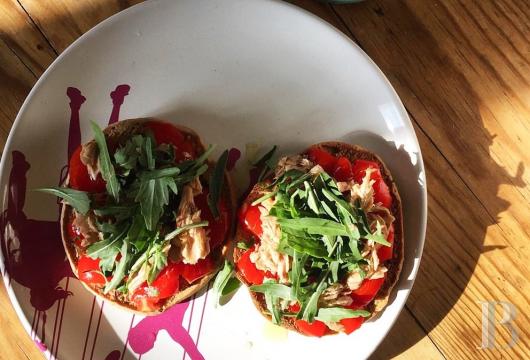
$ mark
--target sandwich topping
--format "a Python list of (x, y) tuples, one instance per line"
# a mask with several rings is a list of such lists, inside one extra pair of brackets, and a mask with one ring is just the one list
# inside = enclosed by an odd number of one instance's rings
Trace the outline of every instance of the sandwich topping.
[(105, 136), (99, 127), (93, 123), (95, 140), (80, 147), (70, 159), (68, 187), (43, 189), (60, 197), (72, 207), (71, 217), (67, 219), (69, 236), (74, 244), (79, 279), (98, 292), (114, 300), (141, 311), (153, 311), (162, 307), (168, 299), (216, 269), (216, 260), (229, 228), (229, 210), (222, 193), (226, 155), (217, 164), (215, 169), (207, 163), (212, 146), (204, 153), (196, 138), (166, 123), (155, 121), (141, 122), (138, 129), (126, 136)]
[(250, 290), (263, 295), (269, 315), (274, 323), (280, 323), (282, 318), (293, 318), (297, 328), (306, 335), (321, 336), (329, 332), (344, 332), (348, 334), (360, 327), (366, 317), (370, 316), (373, 309), (368, 306), (376, 296), (384, 282), (387, 270), (387, 262), (393, 258), (394, 219), (391, 212), (392, 198), (389, 187), (384, 181), (378, 163), (357, 159), (353, 164), (344, 156), (337, 157), (321, 148), (313, 147), (306, 154), (281, 158), (272, 177), (259, 185), (259, 194), (255, 195), (253, 203), (244, 205), (240, 214), (240, 221), (245, 230), (247, 242), (238, 244), (243, 251), (236, 264), (239, 273), (251, 285)]

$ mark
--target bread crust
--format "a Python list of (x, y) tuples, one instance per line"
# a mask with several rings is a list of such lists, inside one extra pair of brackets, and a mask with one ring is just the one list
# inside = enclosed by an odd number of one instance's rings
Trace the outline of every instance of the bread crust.
[[(138, 311), (131, 303), (122, 302), (102, 293), (96, 288), (80, 281), (86, 289), (94, 295), (99, 297), (111, 303), (115, 306), (140, 315), (156, 315), (162, 313), (170, 307), (187, 299), (204, 288), (215, 275), (224, 262), (224, 259), (230, 246), (233, 235), (232, 225), (230, 224), (226, 237), (222, 245), (214, 251), (215, 266), (213, 271), (191, 285), (181, 283), (181, 289), (174, 295), (166, 300), (160, 308), (154, 311)], [(125, 120), (112, 124), (103, 130), (108, 142), (109, 147), (114, 147), (128, 139), (133, 135), (145, 131), (144, 123), (151, 121), (165, 122), (166, 121), (154, 118), (138, 118), (134, 119)], [(63, 203), (61, 211), (60, 224), (62, 241), (71, 267), (74, 274), (78, 277), (77, 266), (79, 257), (74, 245), (74, 240), (69, 235), (68, 227), (73, 213), (73, 208), (67, 204)], [(229, 208), (230, 214), (229, 219), (233, 219), (236, 205), (236, 198), (229, 172), (225, 171), (222, 195)], [(194, 143), (199, 152), (205, 152), (205, 147), (201, 141), (200, 137), (192, 130), (183, 126), (171, 124), (176, 128), (190, 138)], [(207, 179), (206, 174), (208, 174), (212, 168), (213, 162), (209, 162), (210, 170), (202, 176)], [(68, 186), (69, 181), (68, 177), (63, 185)]]
[[(325, 150), (338, 157), (343, 156), (347, 158), (352, 162), (356, 160), (364, 160), (376, 162), (380, 166), (383, 179), (391, 191), (392, 200), (392, 207), (390, 210), (395, 219), (394, 224), (394, 231), (393, 254), (392, 258), (383, 263), (388, 269), (384, 282), (376, 296), (365, 308), (373, 314), (369, 318), (374, 317), (384, 309), (389, 300), (391, 292), (398, 280), (403, 263), (404, 255), (404, 244), (403, 221), (401, 199), (399, 195), (398, 190), (389, 170), (380, 157), (370, 151), (359, 146), (335, 141), (333, 142), (323, 142), (313, 145), (301, 153), (306, 155), (310, 148), (316, 147)], [(249, 290), (250, 295), (255, 305), (263, 316), (271, 321), (271, 316), (267, 314), (267, 309), (264, 294), (253, 292)], [(260, 197), (260, 193), (263, 189), (262, 184), (256, 184), (241, 206), (247, 206)], [(295, 323), (295, 319), (291, 317), (282, 317), (280, 326), (301, 333)], [(238, 222), (235, 237), (235, 243), (244, 242), (248, 239), (248, 235)], [(235, 247), (233, 253), (235, 264), (243, 254), (245, 250)], [(238, 279), (248, 287), (250, 285), (236, 268), (236, 275)], [(333, 331), (326, 335), (337, 333)]]

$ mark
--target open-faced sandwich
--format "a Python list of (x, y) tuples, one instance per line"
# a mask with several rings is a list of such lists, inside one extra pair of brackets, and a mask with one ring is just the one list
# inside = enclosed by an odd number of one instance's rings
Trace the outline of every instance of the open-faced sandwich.
[(124, 308), (144, 314), (156, 314), (187, 298), (205, 286), (223, 262), (230, 235), (230, 226), (234, 204), (230, 182), (225, 170), (227, 151), (216, 164), (207, 160), (212, 148), (205, 149), (196, 133), (189, 129), (153, 119), (134, 119), (117, 122), (103, 130), (93, 123), (94, 139), (78, 148), (70, 160), (68, 178), (62, 188), (43, 189), (62, 198), (64, 203), (61, 218), (61, 229), (64, 246), (74, 272), (89, 291)]
[(281, 158), (272, 174), (254, 186), (241, 208), (236, 236), (237, 246), (233, 252), (237, 278), (249, 286), (251, 296), (260, 312), (275, 323), (308, 336), (320, 336), (341, 332), (348, 334), (359, 328), (364, 321), (382, 310), (387, 303), (390, 292), (398, 279), (403, 259), (403, 233), (401, 204), (397, 189), (388, 170), (379, 157), (362, 148), (339, 142), (328, 142), (315, 145), (301, 154)]

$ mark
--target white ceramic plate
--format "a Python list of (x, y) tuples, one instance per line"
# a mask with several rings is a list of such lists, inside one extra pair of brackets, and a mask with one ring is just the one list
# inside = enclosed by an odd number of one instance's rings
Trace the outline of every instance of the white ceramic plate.
[[(297, 358), (303, 348), (304, 359), (342, 358), (347, 350), (348, 357), (365, 358), (374, 350), (389, 330), (404, 304), (416, 274), (423, 246), (426, 220), (426, 191), (421, 153), (413, 129), (401, 102), (384, 76), (368, 57), (345, 36), (325, 22), (293, 6), (277, 1), (239, 0), (209, 1), (167, 1), (147, 2), (129, 9), (105, 21), (83, 36), (65, 51), (43, 75), (26, 100), (13, 126), (1, 162), (1, 180), (4, 201), (1, 220), (2, 274), (12, 301), (26, 329), (47, 357), (65, 359), (185, 359), (260, 359)], [(297, 152), (315, 142), (336, 139), (363, 145), (381, 155), (395, 176), (403, 199), (406, 238), (405, 266), (389, 306), (377, 320), (367, 323), (350, 336), (340, 335), (317, 339), (305, 337), (270, 326), (255, 310), (245, 289), (240, 289), (232, 301), (216, 309), (207, 292), (159, 316), (143, 320), (93, 298), (68, 271), (58, 232), (58, 203), (49, 196), (31, 191), (36, 188), (58, 184), (65, 172), (69, 142), (71, 147), (90, 138), (89, 119), (104, 125), (110, 119), (155, 116), (192, 127), (201, 134), (205, 142), (219, 144), (218, 149), (235, 147), (244, 152), (234, 176), (240, 191), (246, 187), (248, 166), (245, 153), (277, 144), (283, 153)], [(80, 132), (74, 126), (80, 120)]]

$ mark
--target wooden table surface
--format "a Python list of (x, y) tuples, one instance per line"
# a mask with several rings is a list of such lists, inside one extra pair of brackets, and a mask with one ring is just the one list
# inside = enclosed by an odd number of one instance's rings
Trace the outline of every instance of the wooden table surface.
[[(406, 306), (393, 328), (374, 355), (381, 359), (395, 357), (420, 359), (501, 358), (530, 358), (530, 324), (529, 320), (530, 272), (530, 148), (530, 3), (525, 0), (451, 0), (369, 1), (351, 5), (327, 5), (311, 0), (301, 0), (293, 2), (323, 18), (352, 38), (380, 67), (397, 91), (410, 115), (420, 143), (427, 172), (429, 212), (426, 244), (418, 277)], [(124, 0), (0, 0), (0, 147), (4, 144), (13, 121), (24, 99), (35, 82), (56, 57), (79, 36), (104, 19), (136, 2)], [(0, 359), (41, 359), (42, 355), (22, 328), (2, 286), (0, 293)], [(482, 305), (484, 301), (512, 303), (517, 313), (511, 324), (519, 337), (514, 346), (508, 347), (512, 334), (509, 327), (498, 324), (504, 309), (497, 303), (495, 315), (496, 343), (493, 349), (480, 349), (482, 340)]]

